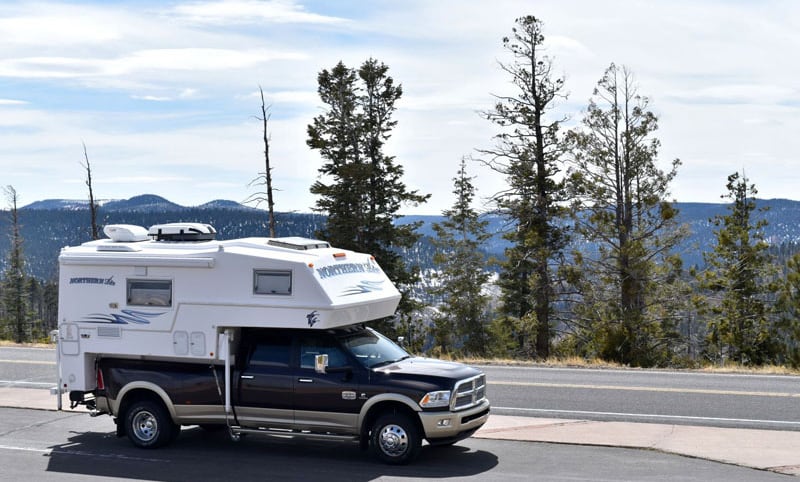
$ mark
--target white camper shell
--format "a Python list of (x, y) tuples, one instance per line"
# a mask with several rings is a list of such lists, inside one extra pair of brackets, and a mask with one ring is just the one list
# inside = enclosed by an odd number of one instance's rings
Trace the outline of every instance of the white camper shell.
[(60, 272), (58, 345), (60, 378), (59, 391), (90, 391), (96, 388), (95, 361), (98, 356), (130, 357), (228, 363), (228, 329), (245, 327), (326, 329), (360, 323), (393, 315), (400, 299), (400, 294), (372, 256), (330, 247), (327, 242), (303, 238), (246, 238), (222, 241), (214, 240), (214, 228), (206, 224), (181, 223), (152, 226), (149, 230), (136, 226), (111, 224), (103, 230), (109, 238), (64, 248), (59, 257)]

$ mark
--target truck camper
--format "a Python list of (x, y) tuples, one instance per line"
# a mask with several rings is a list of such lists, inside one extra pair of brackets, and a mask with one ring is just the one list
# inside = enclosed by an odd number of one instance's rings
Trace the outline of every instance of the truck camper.
[(363, 323), (393, 316), (401, 295), (372, 256), (331, 247), (327, 242), (299, 237), (217, 240), (213, 226), (196, 223), (171, 223), (144, 228), (130, 225), (109, 225), (103, 230), (108, 238), (62, 249), (59, 260), (58, 393), (68, 392), (72, 406), (85, 405), (93, 415), (108, 414), (115, 418), (118, 436), (126, 436), (138, 447), (153, 448), (165, 445), (177, 437), (183, 424), (228, 431), (234, 440), (245, 434), (357, 442), (387, 463), (408, 463), (417, 454), (424, 438), (431, 445), (448, 445), (470, 436), (489, 419), (485, 374), (466, 365), (414, 357)]

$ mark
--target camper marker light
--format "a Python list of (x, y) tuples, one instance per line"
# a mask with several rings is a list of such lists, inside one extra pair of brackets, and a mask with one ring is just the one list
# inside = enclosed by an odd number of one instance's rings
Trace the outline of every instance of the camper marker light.
[(345, 258), (346, 257), (346, 253), (342, 252), (338, 253), (334, 253), (333, 256), (333, 257), (337, 259), (341, 258)]
[(429, 392), (423, 396), (419, 403), (420, 407), (426, 408), (445, 407), (449, 405), (450, 401), (450, 391), (436, 391), (432, 392)]

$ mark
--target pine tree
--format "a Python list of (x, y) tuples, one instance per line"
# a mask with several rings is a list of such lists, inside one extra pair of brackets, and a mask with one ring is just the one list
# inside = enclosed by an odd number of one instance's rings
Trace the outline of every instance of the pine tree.
[(14, 341), (20, 343), (27, 340), (26, 331), (26, 325), (28, 312), (27, 305), (27, 286), (24, 268), (23, 242), (20, 231), (20, 224), (18, 208), (18, 196), (15, 189), (9, 185), (4, 190), (9, 206), (10, 218), (10, 247), (4, 279), (3, 294), (4, 306), (9, 326), (10, 325)]
[(440, 272), (435, 276), (439, 284), (432, 293), (442, 299), (438, 307), (440, 314), (434, 321), (434, 344), (444, 352), (462, 351), (469, 355), (485, 355), (488, 343), (486, 319), (488, 299), (483, 290), (489, 279), (486, 256), (478, 250), (491, 236), (486, 232), (487, 221), (481, 220), (479, 215), (472, 207), (475, 189), (466, 170), (466, 161), (462, 159), (459, 171), (454, 180), (454, 193), (456, 200), (451, 209), (444, 211), (445, 220), (432, 226), (437, 236), (432, 241), (437, 250), (433, 260)]
[[(393, 156), (386, 155), (384, 148), (396, 124), (393, 118), (396, 103), (402, 95), (402, 89), (388, 74), (388, 66), (374, 59), (369, 59), (356, 71), (339, 62), (332, 70), (323, 70), (318, 77), (318, 92), (327, 109), (308, 126), (308, 145), (319, 152), (325, 162), (320, 169), (320, 178), (311, 186), (311, 192), (318, 196), (315, 209), (328, 215), (326, 226), (317, 234), (336, 246), (372, 254), (389, 277), (405, 292), (419, 279), (418, 268), (407, 266), (397, 249), (411, 247), (421, 238), (416, 231), (420, 223), (397, 224), (399, 209), (406, 204), (424, 203), (430, 196), (409, 190), (402, 181), (403, 169)], [(413, 300), (404, 295), (398, 314), (407, 317), (414, 307)], [(390, 335), (392, 326), (384, 325)]]
[(777, 339), (782, 345), (782, 356), (784, 362), (795, 368), (800, 367), (800, 253), (797, 253), (786, 262), (786, 274), (780, 285), (777, 302), (777, 307), (780, 313), (780, 318), (777, 328)]
[(665, 363), (670, 356), (681, 299), (672, 286), (681, 267), (680, 259), (671, 252), (685, 235), (676, 222), (677, 211), (667, 200), (669, 184), (676, 174), (679, 161), (675, 159), (669, 172), (662, 172), (656, 164), (659, 141), (652, 136), (657, 128), (657, 117), (648, 110), (649, 99), (639, 95), (631, 73), (612, 64), (597, 85), (580, 129), (569, 134), (574, 147), (574, 164), (570, 170), (570, 188), (574, 197), (573, 212), (576, 234), (598, 246), (597, 253), (575, 253), (571, 279), (578, 287), (580, 297), (575, 309), (574, 327), (588, 354), (627, 364), (648, 365)]
[(706, 352), (711, 359), (721, 361), (725, 358), (743, 364), (762, 364), (773, 360), (777, 350), (770, 321), (771, 300), (774, 296), (777, 287), (771, 282), (774, 274), (774, 269), (762, 231), (767, 224), (766, 219), (754, 220), (753, 215), (757, 208), (754, 197), (758, 192), (745, 176), (735, 173), (728, 176), (727, 194), (722, 197), (731, 200), (727, 215), (719, 215), (711, 220), (715, 227), (716, 244), (713, 251), (704, 254), (707, 269), (700, 274), (701, 287), (711, 293), (704, 302), (709, 314), (707, 325)]
[(504, 237), (513, 244), (506, 251), (499, 282), (502, 292), (501, 314), (507, 319), (499, 324), (512, 326), (517, 342), (517, 351), (524, 356), (548, 357), (553, 336), (554, 274), (556, 261), (560, 258), (567, 241), (565, 230), (559, 220), (563, 213), (559, 203), (563, 198), (563, 183), (558, 176), (564, 146), (558, 132), (562, 121), (548, 119), (557, 99), (562, 96), (563, 79), (552, 75), (552, 60), (543, 53), (544, 38), (541, 21), (532, 16), (517, 18), (512, 38), (503, 38), (503, 45), (514, 57), (514, 63), (500, 65), (510, 76), (517, 90), (513, 96), (499, 96), (494, 108), (485, 117), (501, 129), (501, 133), (495, 136), (496, 147), (481, 151), (489, 168), (507, 177), (508, 189), (493, 196), (499, 212), (508, 218), (516, 229)]

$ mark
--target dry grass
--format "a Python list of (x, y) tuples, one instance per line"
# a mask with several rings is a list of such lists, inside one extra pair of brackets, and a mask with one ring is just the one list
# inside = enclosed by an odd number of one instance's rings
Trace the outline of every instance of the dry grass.
[(744, 366), (736, 364), (727, 364), (723, 366), (715, 365), (716, 366), (709, 365), (705, 366), (698, 370), (702, 372), (717, 373), (741, 373), (765, 375), (800, 375), (800, 370), (785, 366), (767, 365), (754, 367)]

